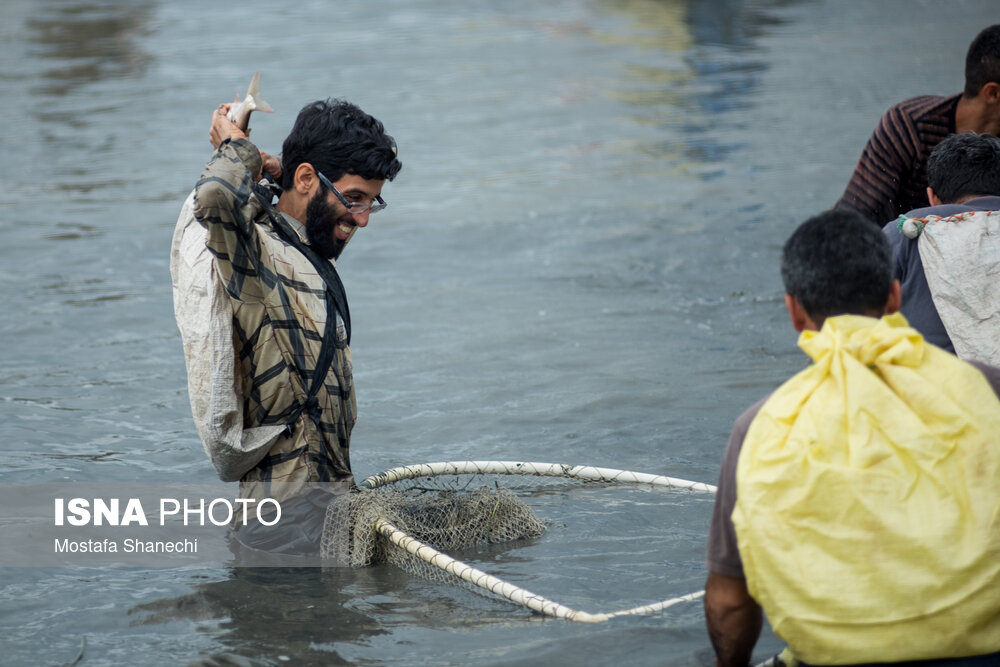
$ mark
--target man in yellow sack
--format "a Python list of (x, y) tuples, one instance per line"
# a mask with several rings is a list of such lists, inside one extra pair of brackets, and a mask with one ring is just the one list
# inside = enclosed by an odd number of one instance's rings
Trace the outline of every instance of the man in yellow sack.
[(926, 342), (899, 313), (901, 287), (893, 280), (889, 245), (882, 232), (854, 212), (826, 212), (803, 223), (784, 246), (781, 271), (786, 291), (786, 304), (802, 348), (814, 362), (737, 419), (723, 459), (708, 545), (705, 607), (708, 630), (720, 666), (747, 665), (761, 629), (763, 613), (801, 665), (865, 665), (889, 663), (928, 666), (1000, 665), (1000, 388), (1000, 369), (962, 361)]

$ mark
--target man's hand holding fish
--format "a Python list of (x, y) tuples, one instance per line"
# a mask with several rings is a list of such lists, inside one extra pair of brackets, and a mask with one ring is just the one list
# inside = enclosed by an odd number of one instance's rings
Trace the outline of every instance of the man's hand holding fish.
[[(220, 104), (213, 112), (212, 123), (210, 130), (210, 142), (216, 150), (226, 139), (247, 139), (250, 132), (249, 128), (244, 132), (232, 119), (231, 109), (234, 103)], [(281, 162), (277, 157), (260, 150), (263, 172), (268, 173), (276, 182), (280, 179), (282, 172)], [(259, 178), (260, 174), (254, 175)]]

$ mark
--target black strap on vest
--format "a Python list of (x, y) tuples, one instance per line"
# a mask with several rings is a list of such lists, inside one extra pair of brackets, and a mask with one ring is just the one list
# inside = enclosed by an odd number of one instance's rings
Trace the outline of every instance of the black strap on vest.
[(282, 239), (304, 255), (315, 268), (325, 284), (325, 297), (327, 316), (320, 352), (309, 387), (306, 400), (297, 406), (290, 416), (285, 427), (289, 435), (293, 431), (295, 422), (303, 412), (307, 413), (319, 429), (322, 414), (317, 396), (324, 383), (336, 352), (337, 313), (345, 323), (346, 341), (350, 345), (351, 335), (351, 323), (345, 289), (333, 264), (315, 253), (309, 246), (301, 242), (300, 238), (271, 203), (272, 192), (268, 189), (255, 185), (256, 194), (269, 214), (276, 231)]

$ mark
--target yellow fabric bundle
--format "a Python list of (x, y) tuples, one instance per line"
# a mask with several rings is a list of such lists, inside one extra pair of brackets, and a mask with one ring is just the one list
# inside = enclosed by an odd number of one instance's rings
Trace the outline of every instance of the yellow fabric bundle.
[(750, 594), (762, 605), (773, 628), (801, 661), (823, 664), (910, 660), (982, 654), (1000, 650), (1000, 403), (981, 372), (928, 343), (898, 314), (879, 319), (847, 315), (827, 319), (821, 332), (803, 332), (798, 344), (815, 362), (781, 386), (762, 407), (747, 434), (737, 467), (737, 500), (733, 518)]

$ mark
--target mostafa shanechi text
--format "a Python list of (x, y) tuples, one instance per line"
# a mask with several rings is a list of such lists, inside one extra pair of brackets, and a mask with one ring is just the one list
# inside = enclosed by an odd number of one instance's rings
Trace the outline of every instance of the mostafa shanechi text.
[(112, 539), (85, 539), (81, 540), (61, 539), (55, 538), (54, 543), (54, 553), (65, 553), (80, 554), (103, 553), (152, 554), (196, 554), (198, 550), (198, 539), (188, 539), (171, 541), (155, 540), (141, 540), (133, 538), (128, 538), (120, 541)]

